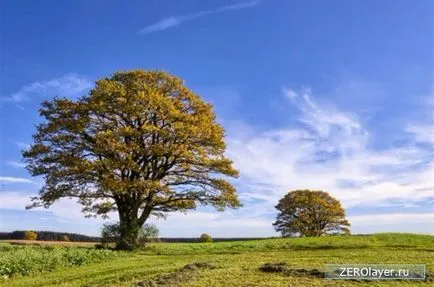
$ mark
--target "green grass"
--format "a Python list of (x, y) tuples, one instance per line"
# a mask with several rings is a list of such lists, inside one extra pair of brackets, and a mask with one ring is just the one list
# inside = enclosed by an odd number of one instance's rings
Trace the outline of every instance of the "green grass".
[(15, 246), (2, 243), (0, 246), (0, 276), (7, 278), (17, 274), (23, 275), (43, 271), (52, 271), (57, 269), (60, 267), (66, 267), (79, 266), (98, 261), (107, 260), (122, 254), (108, 250), (99, 250), (92, 248), (64, 247), (52, 246)]
[(203, 271), (196, 277), (181, 285), (185, 287), (250, 286), (271, 286), (275, 287), (302, 286), (434, 286), (434, 282), (406, 281), (370, 281), (358, 282), (305, 277), (289, 276), (278, 274), (261, 272), (258, 268), (263, 264), (269, 262), (286, 262), (290, 267), (310, 269), (317, 268), (324, 271), (324, 263), (419, 263), (426, 264), (428, 272), (434, 273), (434, 236), (402, 234), (379, 234), (371, 236), (365, 236), (277, 239), (212, 243), (162, 243), (154, 244), (145, 250), (129, 253), (122, 253), (117, 257), (77, 267), (62, 267), (54, 271), (33, 273), (26, 276), (19, 275), (2, 281), (6, 286), (119, 286), (130, 286), (134, 283), (177, 271), (185, 265), (194, 262), (211, 262), (218, 268)]

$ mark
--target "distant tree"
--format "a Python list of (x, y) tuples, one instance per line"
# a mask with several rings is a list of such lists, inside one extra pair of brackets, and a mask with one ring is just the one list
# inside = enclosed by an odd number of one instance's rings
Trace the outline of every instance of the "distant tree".
[(199, 241), (205, 243), (209, 243), (213, 242), (212, 237), (209, 235), (205, 233), (201, 235), (199, 239)]
[(138, 239), (139, 246), (144, 246), (146, 243), (157, 242), (159, 241), (159, 230), (156, 225), (152, 224), (144, 224), (140, 230), (139, 232)]
[(69, 237), (67, 235), (63, 235), (62, 237), (62, 241), (70, 241)]
[(282, 236), (320, 236), (329, 233), (340, 233), (349, 234), (349, 228), (350, 224), (345, 217), (345, 212), (339, 201), (330, 196), (327, 192), (319, 191), (301, 190), (297, 190), (288, 193), (281, 199), (276, 207), (279, 211), (276, 221), (273, 224), (277, 232), (281, 232)]
[(39, 113), (46, 121), (38, 126), (33, 145), (23, 153), (28, 169), (33, 176), (44, 176), (45, 184), (28, 208), (39, 206), (48, 207), (60, 198), (76, 198), (84, 207), (83, 211), (88, 215), (106, 216), (110, 211), (117, 211), (120, 222), (119, 228), (120, 238), (116, 246), (120, 249), (132, 249), (136, 247), (139, 231), (150, 215), (163, 216), (168, 212), (194, 209), (199, 204), (216, 206), (220, 211), (227, 207), (235, 208), (240, 206), (234, 185), (219, 176), (238, 177), (238, 171), (234, 169), (232, 161), (225, 156), (224, 129), (216, 121), (212, 107), (184, 85), (182, 80), (165, 72), (136, 70), (116, 73), (112, 76), (98, 81), (89, 94), (75, 101), (63, 97), (43, 102)]
[(36, 240), (38, 236), (38, 234), (36, 232), (32, 231), (24, 231), (24, 239), (27, 240)]

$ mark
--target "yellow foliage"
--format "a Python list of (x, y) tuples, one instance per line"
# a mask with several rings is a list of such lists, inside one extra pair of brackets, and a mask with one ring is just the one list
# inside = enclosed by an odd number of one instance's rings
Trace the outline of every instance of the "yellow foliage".
[(27, 240), (36, 240), (37, 238), (37, 233), (33, 231), (25, 231), (24, 234), (24, 239)]
[[(35, 198), (32, 207), (42, 205), (47, 207), (62, 197), (78, 197), (86, 213), (104, 215), (116, 209), (120, 214), (121, 233), (128, 229), (135, 233), (151, 213), (159, 214), (171, 211), (193, 209), (198, 204), (210, 204), (220, 209), (240, 206), (234, 186), (222, 176), (237, 177), (238, 173), (231, 160), (225, 157), (224, 128), (216, 122), (212, 106), (204, 101), (201, 97), (186, 87), (181, 79), (161, 71), (148, 71), (136, 70), (116, 73), (110, 77), (99, 80), (89, 94), (76, 101), (65, 98), (59, 98), (42, 103), (40, 113), (46, 121), (38, 126), (33, 145), (23, 154), (30, 170), (34, 176), (44, 175), (46, 180), (39, 197)], [(121, 228), (124, 223), (132, 228)]]

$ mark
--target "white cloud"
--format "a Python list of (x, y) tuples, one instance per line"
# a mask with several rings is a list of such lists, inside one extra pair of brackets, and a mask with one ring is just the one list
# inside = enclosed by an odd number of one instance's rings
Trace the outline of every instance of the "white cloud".
[(186, 15), (167, 17), (160, 20), (139, 30), (138, 33), (144, 35), (155, 32), (163, 31), (167, 29), (177, 27), (185, 22), (194, 20), (202, 17), (207, 15), (219, 13), (228, 11), (244, 9), (253, 7), (259, 4), (261, 2), (258, 0), (254, 0), (256, 1), (242, 2), (236, 3), (232, 5), (228, 5), (222, 6), (212, 10), (206, 10)]
[(0, 176), (0, 182), (3, 183), (29, 183), (36, 184), (36, 182), (27, 178), (17, 177), (4, 176)]
[(9, 96), (0, 98), (0, 102), (14, 102), (16, 103), (25, 101), (30, 99), (33, 95), (44, 96), (77, 96), (91, 88), (92, 84), (88, 79), (82, 76), (74, 74), (67, 74), (67, 75), (57, 78), (46, 81), (32, 83), (23, 87), (17, 92)]
[(31, 195), (23, 191), (0, 191), (0, 209), (11, 209), (24, 210), (26, 206), (30, 203), (30, 199)]
[(16, 168), (23, 168), (27, 166), (25, 165), (27, 164), (16, 161), (9, 161), (7, 162), (9, 166)]
[(345, 208), (383, 203), (395, 200), (413, 201), (417, 200), (422, 201), (434, 197), (434, 166), (432, 150), (417, 146), (399, 147), (376, 150), (370, 148), (371, 135), (354, 114), (346, 113), (334, 107), (326, 107), (315, 102), (309, 93), (299, 94), (290, 90), (285, 90), (285, 95), (300, 111), (299, 125), (262, 132), (250, 127), (250, 132), (240, 135), (235, 132), (229, 134), (229, 147), (228, 154), (235, 162), (235, 166), (241, 171), (240, 188), (243, 199), (253, 202), (245, 207), (248, 211), (260, 210), (273, 213), (276, 202), (288, 191), (296, 189), (305, 189), (326, 190), (343, 202)]
[(405, 213), (376, 214), (370, 214), (353, 216), (349, 216), (349, 220), (352, 225), (352, 233), (366, 233), (389, 232), (409, 232), (427, 234), (434, 234), (434, 213)]
[(164, 220), (159, 218), (158, 220), (151, 218), (150, 222), (157, 224), (161, 232), (161, 236), (166, 237), (187, 237), (198, 236), (202, 233), (208, 233), (213, 237), (264, 237), (273, 235), (274, 233), (271, 223), (271, 221), (263, 218), (258, 218), (240, 217), (230, 211), (220, 212), (211, 212), (193, 211), (186, 214), (180, 213), (172, 213)]
[(419, 143), (431, 144), (434, 148), (434, 90), (432, 96), (424, 97), (422, 101), (422, 105), (426, 108), (425, 121), (421, 123), (412, 123), (407, 126), (406, 129), (407, 132), (414, 136), (414, 140)]
[[(423, 222), (428, 223), (434, 224), (434, 213), (389, 213), (387, 214), (371, 214), (351, 216), (348, 217), (350, 222), (353, 224), (362, 225), (378, 225), (395, 224), (414, 223), (418, 223)], [(430, 230), (434, 233), (434, 228)]]
[[(77, 200), (66, 198), (64, 198), (57, 201), (48, 209), (42, 208), (43, 207), (34, 208), (27, 212), (39, 211), (43, 211), (51, 213), (57, 216), (60, 221), (67, 222), (76, 222), (81, 224), (85, 223), (90, 224), (101, 223), (104, 221), (100, 218), (85, 218), (83, 213), (81, 212), (82, 206), (75, 201)], [(31, 197), (35, 196), (35, 193), (29, 193), (26, 191), (19, 191), (17, 190), (13, 191), (6, 190), (8, 191), (0, 191), (0, 209), (7, 209), (24, 210), (26, 206), (31, 205)], [(115, 220), (115, 217), (112, 216), (111, 220)]]
[(415, 141), (423, 143), (428, 143), (434, 145), (434, 120), (432, 124), (413, 125), (409, 125), (406, 130), (410, 133), (414, 135), (415, 139)]
[(22, 142), (16, 142), (16, 145), (20, 148), (24, 149), (28, 149), (30, 148), (30, 144), (29, 144)]

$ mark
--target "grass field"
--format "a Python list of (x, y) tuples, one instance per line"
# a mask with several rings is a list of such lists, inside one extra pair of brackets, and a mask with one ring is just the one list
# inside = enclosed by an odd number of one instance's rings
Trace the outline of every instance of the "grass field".
[[(291, 268), (310, 270), (315, 269), (324, 270), (324, 263), (413, 263), (426, 264), (430, 277), (434, 272), (434, 236), (402, 234), (378, 234), (370, 236), (277, 239), (212, 243), (156, 243), (143, 250), (132, 252), (112, 252), (116, 255), (94, 261), (90, 260), (81, 266), (59, 267), (51, 271), (34, 271), (24, 276), (17, 274), (0, 282), (4, 286), (151, 286), (182, 286), (187, 287), (266, 286), (369, 286), (434, 286), (434, 281), (365, 281), (327, 280), (309, 275), (287, 275), (279, 273), (264, 273), (258, 268), (265, 263), (284, 262)], [(204, 262), (212, 264), (214, 268), (185, 273), (179, 271), (183, 266), (196, 262)], [(5, 258), (11, 250), (6, 248), (0, 249), (0, 259)], [(61, 252), (57, 249), (91, 249), (74, 247), (65, 248), (53, 247), (50, 252)], [(45, 247), (14, 246), (10, 248), (43, 249)], [(161, 275), (168, 275), (164, 278), (176, 278), (171, 281), (161, 279)], [(148, 282), (138, 285), (138, 282), (154, 279), (154, 283)]]

